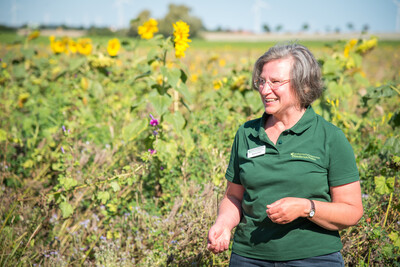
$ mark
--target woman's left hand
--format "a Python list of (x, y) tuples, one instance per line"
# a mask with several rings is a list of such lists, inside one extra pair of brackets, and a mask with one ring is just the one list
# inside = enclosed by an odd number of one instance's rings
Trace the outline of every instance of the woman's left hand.
[(309, 211), (311, 207), (310, 201), (302, 198), (287, 197), (276, 201), (268, 206), (266, 212), (271, 221), (275, 223), (282, 224), (286, 224), (291, 222), (299, 217), (307, 217)]

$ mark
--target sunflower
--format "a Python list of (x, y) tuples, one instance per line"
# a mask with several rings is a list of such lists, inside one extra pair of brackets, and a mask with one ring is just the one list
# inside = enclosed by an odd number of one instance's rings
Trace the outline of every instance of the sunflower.
[(155, 19), (151, 18), (142, 25), (138, 27), (138, 33), (141, 37), (143, 39), (149, 39), (153, 38), (154, 34), (154, 33), (158, 32), (158, 23)]
[(117, 55), (119, 51), (121, 46), (120, 41), (116, 38), (115, 38), (108, 41), (107, 51), (110, 56), (115, 56)]

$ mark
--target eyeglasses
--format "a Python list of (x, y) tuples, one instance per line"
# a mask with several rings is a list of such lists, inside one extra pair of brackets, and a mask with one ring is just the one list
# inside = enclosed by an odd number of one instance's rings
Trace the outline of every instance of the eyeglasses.
[(264, 88), (267, 83), (268, 85), (272, 90), (276, 90), (283, 85), (289, 82), (290, 80), (290, 79), (279, 81), (274, 81), (272, 82), (268, 80), (266, 80), (260, 77), (254, 83), (255, 87), (259, 90), (265, 89)]

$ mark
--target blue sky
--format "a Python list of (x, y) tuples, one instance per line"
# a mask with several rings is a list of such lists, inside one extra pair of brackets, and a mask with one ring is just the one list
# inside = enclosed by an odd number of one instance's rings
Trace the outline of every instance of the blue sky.
[(219, 26), (225, 29), (239, 30), (260, 31), (260, 25), (267, 24), (273, 30), (279, 25), (283, 26), (282, 31), (295, 32), (300, 30), (306, 22), (309, 26), (309, 32), (318, 32), (333, 31), (338, 28), (343, 32), (348, 31), (348, 23), (352, 24), (356, 30), (361, 30), (364, 25), (369, 25), (369, 32), (391, 32), (400, 31), (400, 10), (400, 0), (193, 0), (189, 1), (169, 0), (70, 0), (66, 1), (44, 0), (0, 0), (0, 24), (16, 26), (26, 23), (34, 25), (41, 24), (65, 24), (73, 26), (108, 26), (116, 28), (124, 28), (128, 27), (130, 19), (134, 18), (144, 9), (149, 10), (154, 18), (162, 18), (168, 12), (168, 3), (184, 4), (192, 9), (191, 14), (201, 18), (207, 29), (215, 29)]

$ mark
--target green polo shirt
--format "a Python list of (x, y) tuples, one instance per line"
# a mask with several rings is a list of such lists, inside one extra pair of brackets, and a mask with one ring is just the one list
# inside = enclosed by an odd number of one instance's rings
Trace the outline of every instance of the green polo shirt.
[(327, 230), (315, 224), (306, 218), (299, 218), (288, 224), (274, 224), (266, 215), (266, 205), (285, 197), (296, 197), (328, 202), (332, 201), (329, 192), (329, 186), (338, 186), (359, 180), (359, 176), (352, 147), (341, 130), (318, 115), (314, 111), (310, 105), (300, 120), (290, 129), (286, 130), (280, 135), (276, 145), (270, 141), (264, 129), (265, 121), (269, 115), (265, 114), (261, 118), (246, 122), (237, 131), (232, 148), (230, 160), (226, 173), (226, 178), (233, 183), (244, 185), (245, 190), (242, 203), (242, 220), (236, 228), (232, 250), (237, 254), (250, 258), (279, 261), (285, 261), (323, 255), (339, 251), (342, 245), (338, 231)]

